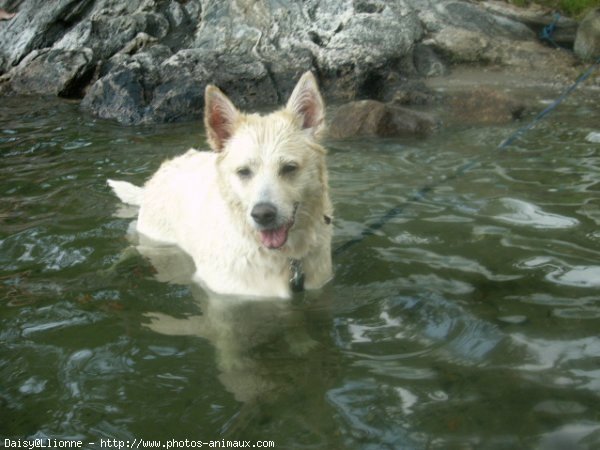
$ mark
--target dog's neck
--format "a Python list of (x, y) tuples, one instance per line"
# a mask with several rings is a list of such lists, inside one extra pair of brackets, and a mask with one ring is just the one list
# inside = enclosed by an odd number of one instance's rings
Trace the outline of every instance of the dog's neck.
[[(290, 274), (290, 278), (289, 282), (292, 293), (298, 293), (304, 291), (304, 285), (305, 277), (302, 260), (298, 259), (290, 258), (289, 260)], [(333, 222), (331, 216), (325, 215), (323, 217), (325, 225), (329, 225)]]
[(290, 288), (293, 293), (298, 293), (304, 291), (304, 279), (305, 277), (303, 269), (302, 261), (297, 259), (289, 259), (290, 271), (290, 278), (289, 282), (290, 284)]

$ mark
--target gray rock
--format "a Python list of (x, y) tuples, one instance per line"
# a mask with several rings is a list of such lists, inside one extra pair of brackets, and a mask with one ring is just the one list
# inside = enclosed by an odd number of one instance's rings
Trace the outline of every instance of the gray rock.
[[(320, 72), (324, 90), (330, 98), (354, 98), (372, 74), (385, 68), (389, 61), (410, 55), (412, 42), (419, 37), (420, 29), (416, 15), (402, 1), (389, 6), (382, 2), (376, 5), (372, 2), (310, 2), (306, 5), (292, 3), (286, 7), (271, 3), (206, 1), (202, 3), (202, 22), (195, 31), (191, 48), (182, 49), (152, 68), (131, 63), (110, 70), (90, 89), (81, 106), (103, 117), (111, 116), (121, 122), (130, 123), (192, 119), (202, 117), (203, 87), (208, 83), (217, 84), (240, 108), (249, 109), (279, 103), (289, 95), (299, 75), (309, 68)], [(186, 22), (186, 13), (171, 5), (168, 20)], [(148, 28), (127, 26), (129, 38), (133, 32)], [(157, 37), (159, 43), (169, 39)]]
[(584, 60), (592, 60), (600, 58), (600, 7), (598, 7), (589, 11), (580, 24), (577, 31), (574, 47), (575, 54)]
[[(524, 18), (488, 7), (490, 2), (473, 2), (465, 0), (247, 0), (129, 0), (20, 0), (17, 17), (0, 24), (0, 57), (1, 93), (31, 93), (70, 96), (85, 95), (81, 105), (86, 111), (124, 123), (136, 123), (196, 119), (202, 115), (203, 91), (207, 83), (216, 83), (243, 109), (252, 109), (285, 101), (300, 73), (311, 69), (317, 74), (327, 101), (350, 101), (359, 98), (392, 99), (398, 90), (395, 78), (404, 84), (407, 79), (443, 75), (452, 64), (489, 62), (507, 65), (544, 67), (544, 61), (551, 58), (553, 70), (573, 63), (567, 56), (551, 54), (552, 50), (539, 44), (536, 35)], [(404, 95), (402, 100), (418, 104), (421, 100)], [(62, 67), (66, 72), (53, 78), (46, 74), (58, 74)]]
[(120, 65), (104, 77), (100, 78), (89, 90), (81, 104), (84, 110), (92, 111), (99, 117), (107, 119), (115, 119), (121, 123), (128, 124), (136, 124), (142, 122), (144, 115), (144, 110), (147, 105), (147, 100), (151, 93), (151, 89), (147, 86), (144, 68), (138, 61), (130, 60)]
[(431, 115), (392, 105), (372, 100), (362, 100), (348, 103), (338, 108), (335, 112), (329, 125), (328, 132), (331, 137), (336, 139), (363, 136), (394, 137), (401, 136), (423, 136), (431, 133), (437, 126), (438, 120)]
[(447, 26), (437, 32), (434, 37), (426, 42), (454, 63), (490, 62), (489, 51), (492, 44), (491, 39), (488, 35), (482, 32), (451, 26)]
[(420, 9), (419, 16), (426, 29), (430, 33), (436, 33), (446, 28), (465, 30), (477, 35), (483, 35), (489, 38), (505, 38), (513, 40), (519, 40), (535, 38), (535, 34), (528, 26), (517, 20), (486, 10), (480, 3), (467, 2), (459, 0), (433, 2), (428, 8)]
[[(18, 14), (10, 21), (3, 24), (0, 28), (0, 64), (0, 74), (4, 73), (17, 64), (30, 53), (35, 50), (51, 47), (66, 33), (67, 33), (89, 14), (89, 11), (93, 4), (93, 0), (55, 0), (50, 2), (43, 0), (26, 0), (19, 4)], [(75, 50), (79, 50), (86, 45), (81, 45)]]
[(9, 73), (8, 82), (2, 89), (13, 93), (29, 95), (34, 94), (51, 95), (74, 98), (81, 97), (82, 92), (92, 75), (94, 69), (92, 49), (84, 48), (79, 50), (46, 49), (33, 51), (15, 68)]
[(172, 54), (166, 46), (157, 45), (150, 48), (146, 51), (132, 55), (121, 53), (116, 54), (107, 63), (107, 67), (103, 68), (104, 75), (99, 78), (90, 88), (82, 101), (81, 106), (84, 110), (92, 111), (100, 118), (113, 119), (125, 124), (137, 124), (145, 121), (153, 95), (154, 90), (161, 80), (157, 69), (158, 63)]
[(323, 79), (323, 86), (327, 97), (337, 100), (348, 100), (356, 97), (357, 92), (364, 91), (364, 84), (369, 82), (374, 72), (382, 77), (405, 57), (412, 56), (412, 48), (415, 42), (421, 38), (423, 31), (415, 11), (406, 1), (396, 2), (354, 2), (352, 8), (324, 11), (317, 18), (318, 22), (323, 24), (320, 32), (327, 37), (316, 53), (317, 58), (316, 62)]
[(160, 80), (153, 95), (153, 99), (145, 119), (148, 122), (202, 118), (204, 87), (210, 83), (217, 85), (226, 92), (239, 108), (248, 109), (258, 106), (272, 105), (278, 102), (277, 93), (273, 83), (264, 65), (254, 59), (242, 54), (223, 54), (195, 49), (181, 51), (166, 60), (160, 65), (159, 72)]

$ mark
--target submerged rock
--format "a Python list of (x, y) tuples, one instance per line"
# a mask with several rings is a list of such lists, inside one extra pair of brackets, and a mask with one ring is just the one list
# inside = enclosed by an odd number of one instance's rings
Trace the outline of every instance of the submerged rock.
[(437, 127), (437, 119), (431, 115), (415, 111), (405, 108), (372, 100), (362, 100), (349, 103), (337, 108), (329, 125), (329, 135), (333, 138), (346, 138), (360, 136), (368, 136), (391, 137), (401, 136), (426, 135), (432, 132)]
[(447, 103), (449, 107), (449, 120), (462, 123), (475, 124), (500, 124), (507, 123), (520, 118), (525, 110), (525, 104), (514, 96), (498, 90), (487, 87), (479, 87), (473, 90), (468, 90), (453, 94), (448, 97)]

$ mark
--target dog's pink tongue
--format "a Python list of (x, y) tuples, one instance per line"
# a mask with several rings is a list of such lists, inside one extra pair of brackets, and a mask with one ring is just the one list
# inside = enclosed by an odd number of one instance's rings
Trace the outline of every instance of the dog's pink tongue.
[(262, 244), (271, 249), (276, 249), (282, 247), (286, 243), (287, 239), (288, 231), (285, 225), (279, 228), (271, 230), (264, 230), (260, 232)]

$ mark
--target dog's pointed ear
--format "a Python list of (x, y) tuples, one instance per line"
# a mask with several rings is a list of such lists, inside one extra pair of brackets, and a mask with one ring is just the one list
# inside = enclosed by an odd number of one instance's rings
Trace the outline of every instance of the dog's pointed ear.
[(209, 146), (216, 152), (222, 151), (228, 141), (231, 137), (240, 114), (228, 97), (219, 89), (213, 85), (207, 85), (205, 92), (205, 101), (204, 120)]
[(314, 136), (317, 136), (324, 126), (325, 110), (323, 101), (314, 75), (309, 71), (303, 74), (294, 89), (285, 108), (300, 118), (303, 129), (309, 129)]

